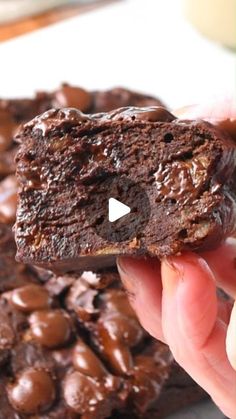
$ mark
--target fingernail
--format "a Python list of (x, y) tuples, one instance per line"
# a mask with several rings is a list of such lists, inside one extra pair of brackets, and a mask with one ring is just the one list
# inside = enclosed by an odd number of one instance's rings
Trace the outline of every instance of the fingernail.
[(174, 293), (178, 285), (179, 281), (183, 280), (184, 274), (184, 269), (182, 264), (173, 257), (167, 257), (162, 260), (162, 269), (161, 267), (162, 275), (162, 280), (164, 291), (171, 295)]
[(117, 267), (123, 284), (129, 297), (132, 301), (135, 297), (135, 296), (139, 280), (132, 271), (132, 266), (130, 262), (130, 258), (122, 257), (118, 257), (117, 260)]
[(234, 306), (231, 314), (230, 323), (228, 329), (226, 343), (226, 348), (228, 357), (231, 364), (234, 369), (236, 370), (236, 303), (235, 301)]
[(162, 264), (162, 276), (163, 286), (165, 286), (166, 291), (172, 293), (176, 289), (177, 285), (183, 283), (186, 279), (189, 280), (191, 279), (191, 275), (186, 278), (185, 272), (191, 267), (191, 270), (195, 269), (199, 270), (199, 268), (205, 273), (212, 276), (213, 281), (214, 279), (213, 275), (206, 261), (198, 255), (190, 252), (186, 252), (179, 256), (173, 256), (163, 259)]

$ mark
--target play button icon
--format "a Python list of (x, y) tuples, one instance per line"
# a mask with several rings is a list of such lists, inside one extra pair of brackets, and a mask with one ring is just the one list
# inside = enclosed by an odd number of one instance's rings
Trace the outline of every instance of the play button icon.
[(135, 238), (139, 239), (149, 220), (150, 214), (150, 204), (147, 195), (141, 186), (125, 175), (115, 175), (104, 178), (101, 178), (96, 184), (87, 216), (89, 219), (89, 224), (93, 226), (97, 235), (104, 239), (109, 243), (130, 241)]
[(131, 210), (130, 207), (121, 202), (114, 198), (110, 198), (109, 201), (108, 217), (110, 222), (114, 222), (121, 218), (130, 213)]

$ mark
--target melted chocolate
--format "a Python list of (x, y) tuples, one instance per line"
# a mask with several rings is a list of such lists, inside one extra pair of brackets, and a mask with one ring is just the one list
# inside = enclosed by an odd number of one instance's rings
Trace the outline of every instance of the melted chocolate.
[(108, 120), (110, 119), (120, 121), (128, 121), (151, 122), (172, 122), (177, 118), (166, 109), (164, 107), (156, 106), (143, 108), (129, 107), (122, 108), (103, 115), (102, 119)]
[(71, 127), (91, 122), (104, 123), (108, 122), (112, 120), (119, 122), (125, 121), (134, 122), (136, 121), (145, 123), (156, 122), (169, 122), (173, 121), (177, 118), (163, 107), (154, 106), (152, 107), (141, 108), (129, 107), (121, 108), (117, 110), (106, 113), (90, 114), (86, 115), (80, 111), (72, 108), (67, 108), (58, 110), (54, 109), (44, 113), (44, 114), (35, 118), (27, 124), (25, 124), (25, 128), (30, 128), (34, 131), (39, 130), (44, 137), (50, 131), (68, 126)]
[[(177, 201), (182, 205), (186, 204), (199, 195), (199, 193), (204, 186), (207, 180), (207, 169), (210, 164), (209, 158), (203, 156), (199, 157), (193, 158), (188, 161), (180, 161), (166, 164), (160, 163), (157, 171), (154, 175), (156, 182), (156, 186), (159, 193), (159, 197), (160, 201), (173, 200)], [(214, 187), (217, 187), (216, 183)]]

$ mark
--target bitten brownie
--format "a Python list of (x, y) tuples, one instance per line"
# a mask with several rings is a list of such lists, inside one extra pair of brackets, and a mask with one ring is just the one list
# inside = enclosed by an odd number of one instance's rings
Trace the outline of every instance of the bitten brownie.
[(161, 105), (160, 100), (150, 96), (135, 92), (122, 88), (116, 88), (105, 91), (87, 91), (79, 87), (71, 86), (67, 84), (63, 84), (59, 89), (51, 93), (45, 92), (40, 92), (32, 99), (0, 99), (0, 178), (15, 172), (14, 158), (17, 149), (17, 145), (14, 140), (14, 135), (19, 125), (24, 122), (28, 121), (37, 115), (53, 107), (57, 108), (68, 107), (75, 107), (87, 113), (91, 113), (107, 111), (120, 107), (129, 105), (136, 106)]
[[(226, 135), (207, 122), (178, 120), (163, 107), (123, 108), (109, 113), (86, 115), (74, 109), (50, 110), (25, 125), (18, 138), (22, 145), (17, 156), (17, 175), (20, 187), (16, 226), (17, 260), (35, 264), (58, 271), (72, 271), (88, 269), (96, 269), (114, 264), (116, 256), (123, 254), (136, 255), (148, 255), (161, 257), (187, 250), (199, 251), (216, 247), (225, 237), (233, 233), (236, 221), (236, 189), (235, 185), (236, 149), (235, 143)], [(145, 200), (137, 204), (136, 212), (131, 212), (125, 228), (136, 231), (138, 219), (143, 224), (138, 226), (138, 233), (130, 239), (118, 242), (106, 240), (108, 221), (104, 216), (104, 208), (108, 206), (107, 198), (116, 181), (128, 178), (145, 192), (149, 202), (150, 212), (145, 205)], [(125, 203), (129, 193), (136, 200), (135, 190), (120, 189), (120, 200)]]

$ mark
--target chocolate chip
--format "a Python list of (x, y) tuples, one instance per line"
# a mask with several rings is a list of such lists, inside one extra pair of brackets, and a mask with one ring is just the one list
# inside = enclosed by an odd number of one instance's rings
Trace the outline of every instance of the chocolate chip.
[(108, 315), (101, 319), (99, 326), (107, 331), (109, 335), (112, 340), (120, 341), (129, 346), (132, 347), (136, 345), (141, 341), (144, 336), (143, 330), (136, 319), (125, 316), (115, 312)]
[(34, 284), (30, 284), (18, 289), (14, 290), (11, 295), (11, 303), (19, 310), (28, 313), (32, 312), (32, 311), (45, 309), (50, 307), (51, 300), (49, 295), (46, 289), (39, 285)]
[(81, 340), (77, 342), (73, 352), (73, 364), (75, 368), (75, 369), (88, 376), (100, 379), (104, 378), (108, 373), (107, 372), (104, 366), (97, 356), (96, 357), (95, 353)]
[(91, 98), (92, 100), (90, 93), (83, 89), (82, 88), (74, 87), (64, 84), (61, 88), (54, 93), (54, 99), (53, 106), (61, 108), (66, 107), (70, 107), (79, 109), (84, 112), (88, 111), (91, 104)]
[(118, 289), (109, 289), (102, 295), (101, 295), (99, 300), (102, 302), (102, 305), (106, 311), (111, 313), (113, 311), (121, 313), (129, 317), (133, 317), (136, 318), (135, 312), (134, 311), (129, 303), (129, 302), (125, 293), (124, 290)]
[(35, 340), (39, 343), (49, 348), (55, 348), (59, 346), (62, 346), (67, 343), (71, 335), (71, 327), (67, 315), (61, 310), (45, 310), (43, 311), (36, 311), (32, 313), (29, 319), (31, 330), (32, 335)]
[(42, 412), (46, 410), (51, 406), (55, 399), (56, 393), (55, 386), (53, 380), (48, 372), (42, 369), (29, 368), (21, 373), (19, 375), (14, 383), (8, 385), (8, 397), (11, 404), (16, 411), (23, 414), (36, 414)]
[[(91, 378), (83, 375), (79, 372), (73, 372), (68, 375), (65, 380), (64, 387), (64, 397), (67, 404), (76, 412), (80, 414), (88, 414), (94, 412), (103, 413), (104, 417), (108, 416), (112, 410), (112, 406), (107, 398), (107, 394), (105, 387)], [(104, 414), (106, 411), (106, 415)]]

